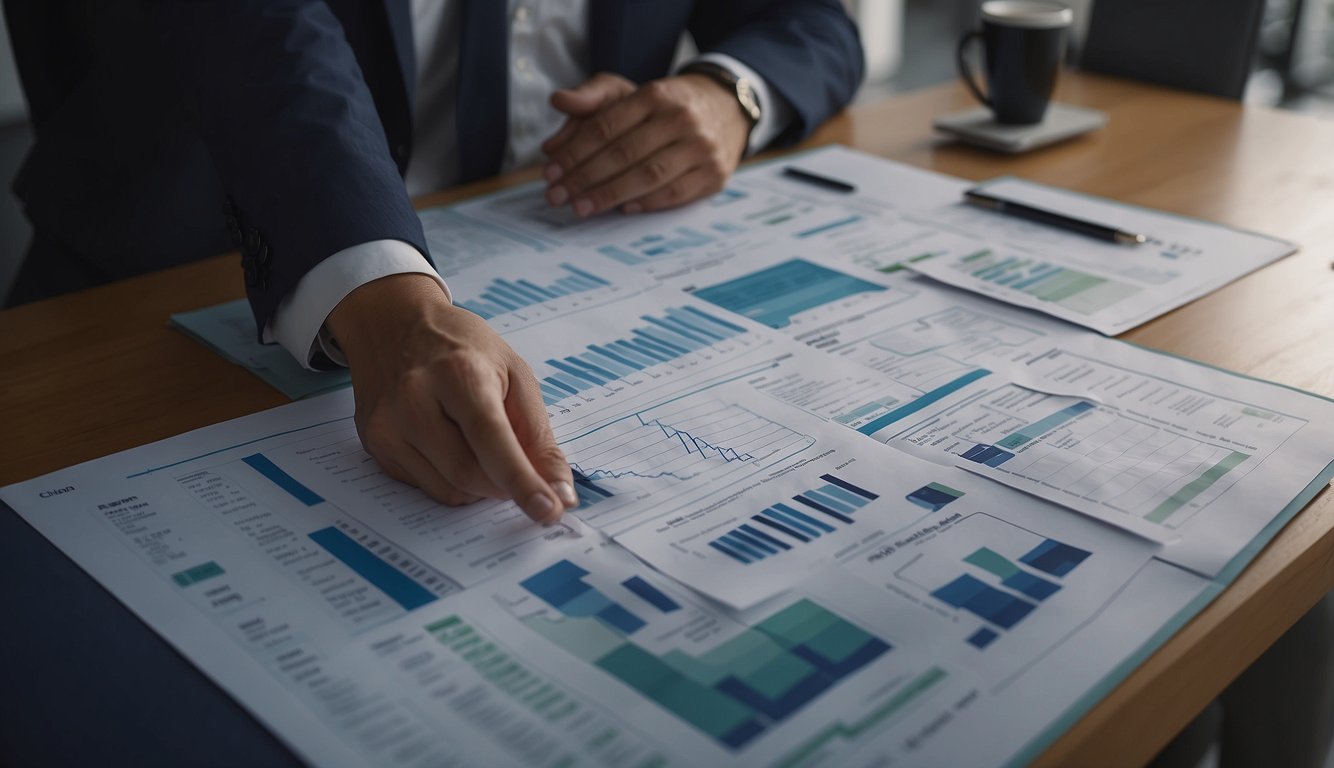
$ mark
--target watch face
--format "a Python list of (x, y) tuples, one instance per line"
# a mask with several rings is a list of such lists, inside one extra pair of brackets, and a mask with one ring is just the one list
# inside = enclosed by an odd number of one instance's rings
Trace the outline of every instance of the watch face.
[(743, 109), (749, 116), (753, 124), (760, 120), (761, 112), (755, 93), (748, 80), (744, 79), (738, 79), (736, 86), (736, 91), (737, 97)]

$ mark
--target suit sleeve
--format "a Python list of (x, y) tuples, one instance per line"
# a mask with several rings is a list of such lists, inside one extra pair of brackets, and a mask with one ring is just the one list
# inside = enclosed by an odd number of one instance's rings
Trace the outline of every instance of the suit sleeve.
[(338, 19), (322, 0), (159, 0), (148, 5), (149, 20), (160, 43), (164, 66), (173, 68), (231, 203), (227, 222), (241, 246), (249, 299), (260, 330), (268, 326), (280, 301), (293, 290), (303, 275), (326, 257), (362, 243), (383, 240), (403, 240), (429, 258), (421, 225), (410, 203), (361, 68)]
[(794, 108), (795, 119), (777, 139), (778, 144), (797, 142), (850, 102), (864, 75), (863, 52), (856, 27), (838, 0), (699, 0), (691, 16), (690, 29), (700, 51), (721, 53), (738, 59), (756, 72)]

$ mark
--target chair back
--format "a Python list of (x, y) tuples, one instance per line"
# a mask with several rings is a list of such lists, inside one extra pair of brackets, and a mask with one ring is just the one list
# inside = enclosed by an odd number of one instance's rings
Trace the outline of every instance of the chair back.
[(1252, 64), (1265, 0), (1095, 0), (1080, 60), (1082, 69), (1240, 100), (1243, 95)]

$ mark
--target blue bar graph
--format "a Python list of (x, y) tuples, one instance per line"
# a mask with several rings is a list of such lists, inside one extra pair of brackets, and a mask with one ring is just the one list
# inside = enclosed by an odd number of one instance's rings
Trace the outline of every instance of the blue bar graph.
[(313, 506), (325, 500), (320, 496), (287, 473), (262, 454), (257, 453), (243, 458), (243, 462), (251, 467), (292, 496), (307, 506)]
[(794, 495), (790, 501), (775, 504), (750, 517), (750, 522), (742, 524), (709, 542), (709, 546), (734, 560), (747, 565), (794, 549), (795, 545), (808, 543), (838, 530), (834, 523), (849, 525), (855, 522), (854, 513), (871, 501), (877, 499), (878, 495), (831, 474), (820, 475), (825, 484)]
[(634, 576), (622, 582), (623, 586), (631, 592), (640, 597), (664, 613), (669, 613), (679, 610), (681, 606), (664, 593), (639, 576)]
[(457, 305), (476, 313), (485, 320), (533, 305), (554, 300), (564, 296), (598, 289), (611, 285), (607, 280), (571, 264), (563, 263), (559, 267), (567, 274), (548, 284), (540, 286), (526, 279), (514, 280), (496, 279), (483, 289), (477, 298), (461, 301)]
[(576, 618), (593, 617), (626, 636), (632, 634), (646, 625), (645, 621), (609, 598), (582, 579), (589, 572), (568, 560), (563, 560), (520, 582), (520, 586), (565, 615)]
[(746, 333), (745, 327), (691, 307), (670, 308), (663, 316), (645, 315), (640, 318), (646, 325), (632, 329), (628, 337), (599, 344), (589, 344), (578, 354), (544, 361), (551, 370), (540, 382), (545, 402), (552, 405), (570, 396), (598, 387), (604, 387), (629, 374), (679, 358), (722, 341)]
[(786, 327), (794, 316), (812, 309), (859, 294), (886, 291), (885, 287), (800, 259), (793, 259), (782, 263), (720, 284), (697, 290), (694, 295), (713, 304), (774, 328)]
[(408, 611), (434, 601), (436, 597), (433, 593), (334, 527), (328, 527), (309, 534), (309, 538), (345, 564)]

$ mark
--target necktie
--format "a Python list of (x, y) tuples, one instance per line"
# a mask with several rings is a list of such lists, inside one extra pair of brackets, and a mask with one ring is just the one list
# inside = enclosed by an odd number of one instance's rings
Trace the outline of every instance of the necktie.
[(460, 42), (456, 116), (458, 143), (460, 181), (469, 181), (496, 174), (501, 169), (508, 133), (508, 30), (506, 20), (508, 3), (504, 0), (464, 0), (461, 9)]

